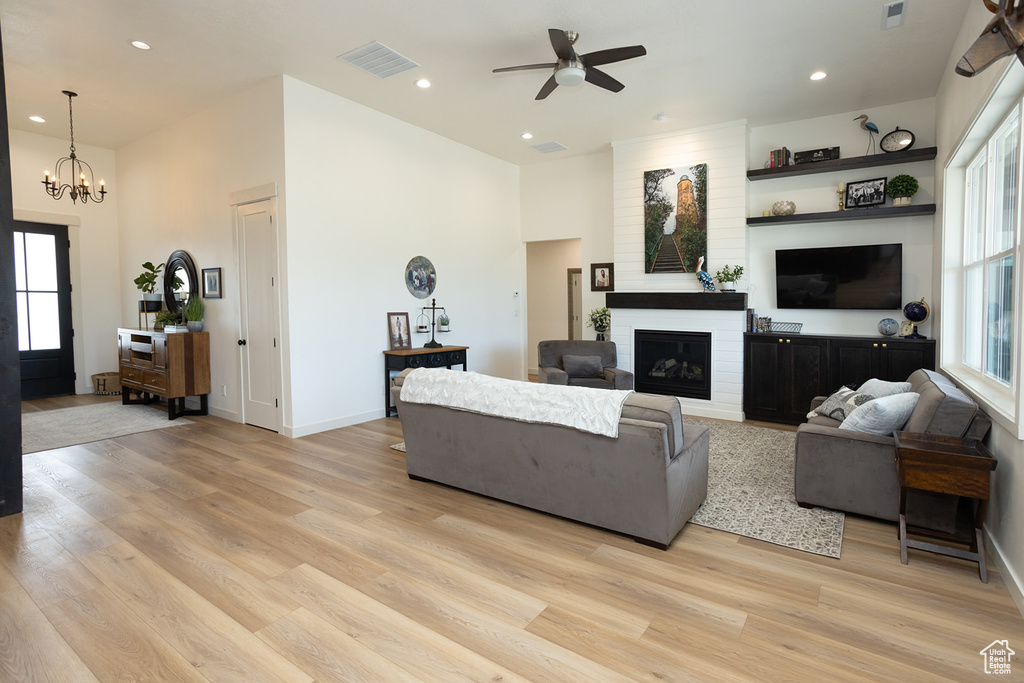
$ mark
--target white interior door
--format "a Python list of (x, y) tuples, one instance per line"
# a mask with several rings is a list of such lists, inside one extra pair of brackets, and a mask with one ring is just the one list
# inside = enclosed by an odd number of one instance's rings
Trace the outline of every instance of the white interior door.
[(274, 199), (237, 206), (237, 222), (241, 296), (241, 326), (239, 345), (241, 361), (243, 422), (275, 431), (281, 429), (280, 383), (281, 367), (280, 362), (278, 310), (277, 235)]

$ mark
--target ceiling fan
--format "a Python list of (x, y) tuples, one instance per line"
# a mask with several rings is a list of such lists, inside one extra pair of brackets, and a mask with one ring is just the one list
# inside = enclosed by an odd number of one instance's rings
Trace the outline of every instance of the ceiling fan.
[(646, 55), (646, 49), (641, 45), (601, 50), (578, 56), (573, 47), (579, 36), (578, 32), (551, 28), (549, 32), (550, 42), (559, 61), (552, 63), (534, 64), (493, 69), (493, 73), (538, 69), (553, 68), (554, 72), (537, 94), (536, 100), (545, 99), (558, 85), (573, 86), (581, 84), (584, 80), (590, 83), (613, 92), (620, 92), (626, 86), (595, 67)]

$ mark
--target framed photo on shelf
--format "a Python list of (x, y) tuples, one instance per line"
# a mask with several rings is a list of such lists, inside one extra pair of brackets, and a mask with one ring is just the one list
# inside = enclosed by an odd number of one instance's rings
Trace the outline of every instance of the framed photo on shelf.
[(407, 312), (387, 312), (390, 344), (390, 350), (407, 349), (411, 348), (411, 338), (409, 320), (409, 316)]
[(601, 291), (614, 292), (614, 263), (597, 263), (591, 265), (591, 291)]
[(202, 298), (222, 298), (221, 281), (221, 268), (218, 267), (202, 269)]
[(873, 179), (847, 183), (845, 208), (860, 208), (885, 204), (887, 177)]

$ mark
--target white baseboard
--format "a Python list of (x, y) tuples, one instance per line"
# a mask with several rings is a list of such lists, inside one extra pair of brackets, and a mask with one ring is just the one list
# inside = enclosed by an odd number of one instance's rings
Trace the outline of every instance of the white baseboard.
[(699, 399), (691, 399), (680, 397), (676, 397), (680, 404), (684, 422), (687, 415), (738, 422), (743, 422), (743, 415), (741, 407), (717, 407)]
[(210, 415), (216, 416), (233, 422), (241, 422), (238, 412), (233, 410), (227, 410), (227, 409), (209, 406), (208, 410)]
[(1006, 563), (1002, 549), (986, 528), (985, 533), (986, 544), (990, 557), (998, 570), (1010, 594), (1022, 616), (1024, 616), (1024, 583), (1012, 568)]
[(380, 409), (369, 412), (344, 417), (313, 424), (298, 426), (283, 426), (281, 434), (292, 438), (296, 438), (353, 425), (383, 417), (383, 405)]

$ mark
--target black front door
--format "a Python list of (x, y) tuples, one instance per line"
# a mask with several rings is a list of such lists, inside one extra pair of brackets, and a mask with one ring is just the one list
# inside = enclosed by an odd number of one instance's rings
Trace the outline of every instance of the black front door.
[(15, 275), (22, 400), (75, 393), (75, 386), (68, 230), (63, 226), (14, 221)]

